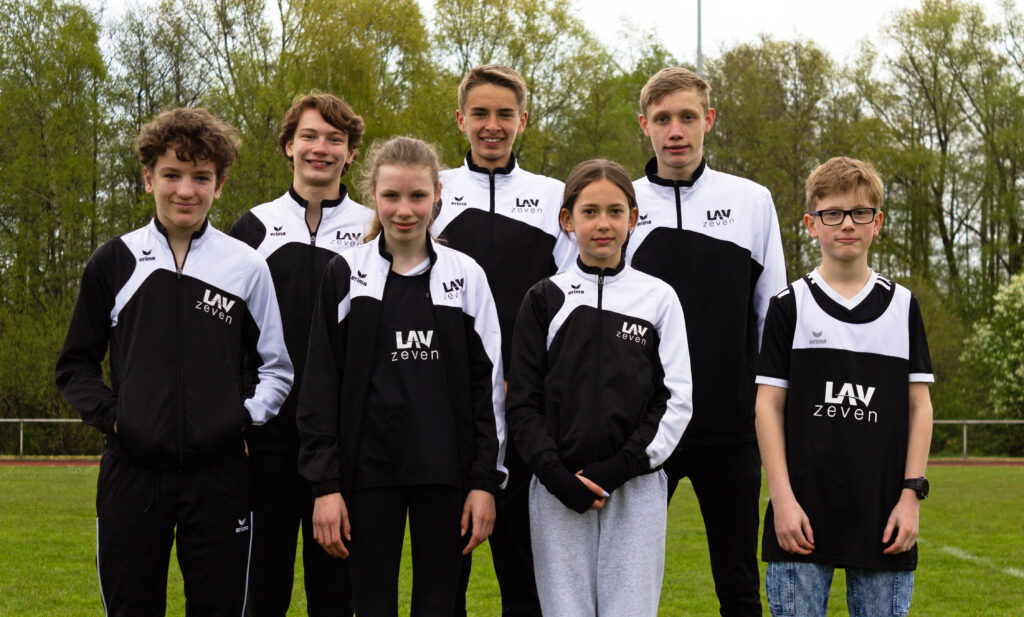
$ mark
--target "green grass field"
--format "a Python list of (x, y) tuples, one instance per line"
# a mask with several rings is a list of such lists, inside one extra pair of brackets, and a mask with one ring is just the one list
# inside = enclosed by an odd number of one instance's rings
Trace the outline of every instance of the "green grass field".
[[(931, 467), (932, 495), (922, 508), (920, 556), (911, 615), (943, 617), (1024, 616), (1024, 467)], [(46, 467), (0, 466), (0, 616), (85, 616), (102, 614), (94, 566), (94, 494), (98, 466)], [(718, 615), (702, 523), (692, 489), (682, 484), (670, 509), (666, 569), (660, 614), (666, 616), (691, 615)], [(476, 551), (469, 601), (470, 616), (499, 616), (500, 602), (486, 544)], [(169, 580), (168, 615), (183, 615), (182, 582), (176, 565), (172, 565)], [(829, 615), (846, 615), (843, 573), (836, 573)], [(299, 570), (290, 615), (305, 615)], [(402, 581), (403, 604), (408, 605), (410, 569), (406, 555)]]

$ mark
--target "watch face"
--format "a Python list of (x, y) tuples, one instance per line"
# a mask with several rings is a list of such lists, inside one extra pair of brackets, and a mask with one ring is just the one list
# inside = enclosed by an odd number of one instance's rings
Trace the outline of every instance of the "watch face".
[(919, 490), (919, 494), (922, 499), (927, 498), (929, 494), (930, 486), (929, 482), (926, 478), (922, 478), (921, 482), (921, 486)]

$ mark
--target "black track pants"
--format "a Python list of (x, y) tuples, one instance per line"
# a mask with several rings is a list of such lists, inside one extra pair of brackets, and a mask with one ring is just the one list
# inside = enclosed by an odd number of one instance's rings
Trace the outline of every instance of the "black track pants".
[(221, 615), (235, 617), (243, 614), (252, 524), (248, 465), (243, 456), (193, 472), (162, 471), (141, 467), (107, 453), (102, 458), (97, 490), (97, 562), (102, 598), (108, 616), (159, 616), (165, 614), (168, 563), (172, 542), (176, 541), (177, 557), (184, 581), (187, 616), (192, 617)]
[(250, 467), (252, 472), (254, 517), (259, 523), (253, 530), (253, 545), (246, 616), (252, 617), (285, 617), (292, 595), (297, 535), (301, 525), (303, 548), (303, 570), (308, 616), (313, 617), (352, 617), (351, 590), (346, 561), (329, 556), (314, 539), (311, 520), (313, 500), (307, 484), (297, 470), (297, 455), (280, 454), (252, 451), (250, 455)]
[(756, 442), (733, 445), (677, 450), (664, 468), (669, 478), (669, 500), (682, 477), (690, 477), (705, 523), (715, 588), (720, 604), (720, 614), (724, 617), (761, 616), (759, 575), (757, 559), (760, 483), (761, 479), (760, 462)]
[(464, 538), (460, 536), (460, 522), (466, 495), (463, 489), (447, 486), (427, 486), (371, 488), (357, 491), (347, 504), (352, 529), (349, 562), (356, 613), (357, 617), (396, 617), (398, 613), (398, 580), (407, 516), (411, 538), (413, 574), (411, 617), (450, 617), (453, 613), (462, 559), (461, 551), (469, 539), (469, 531)]

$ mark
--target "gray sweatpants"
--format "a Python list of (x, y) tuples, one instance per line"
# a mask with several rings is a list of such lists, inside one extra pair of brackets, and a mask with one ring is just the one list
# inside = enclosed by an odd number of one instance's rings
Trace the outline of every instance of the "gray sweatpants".
[(665, 473), (661, 470), (629, 480), (613, 492), (601, 510), (579, 514), (565, 507), (534, 477), (531, 482), (529, 498), (530, 526), (538, 594), (544, 614), (559, 617), (656, 617), (663, 577), (667, 514), (667, 481)]

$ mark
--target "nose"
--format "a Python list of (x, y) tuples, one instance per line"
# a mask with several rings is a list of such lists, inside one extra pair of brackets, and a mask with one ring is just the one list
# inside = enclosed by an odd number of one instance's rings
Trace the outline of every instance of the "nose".
[(500, 128), (496, 114), (489, 114), (487, 117), (487, 121), (485, 124), (485, 129), (491, 131), (498, 131)]
[(315, 140), (313, 148), (315, 152), (322, 152), (326, 151), (326, 138), (320, 137)]

